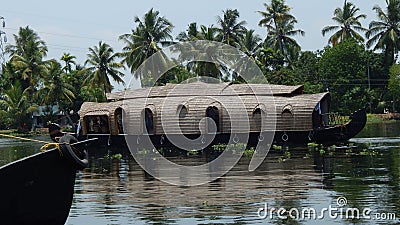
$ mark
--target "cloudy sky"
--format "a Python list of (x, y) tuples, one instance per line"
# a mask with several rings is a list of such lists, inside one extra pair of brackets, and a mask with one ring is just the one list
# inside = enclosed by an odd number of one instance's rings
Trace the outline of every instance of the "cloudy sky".
[[(194, 1), (172, 0), (127, 0), (105, 1), (82, 0), (56, 1), (45, 0), (37, 1), (25, 1), (16, 0), (12, 1), (3, 1), (0, 10), (0, 15), (6, 19), (6, 26), (4, 30), (7, 34), (8, 42), (13, 43), (12, 35), (17, 33), (19, 27), (30, 25), (46, 43), (49, 49), (48, 58), (59, 58), (64, 52), (68, 52), (77, 57), (77, 61), (83, 64), (89, 47), (96, 45), (99, 41), (103, 41), (111, 45), (116, 51), (120, 51), (123, 45), (118, 39), (119, 35), (129, 32), (135, 25), (133, 21), (135, 16), (141, 17), (151, 8), (160, 11), (160, 14), (172, 22), (175, 27), (173, 33), (174, 37), (186, 29), (189, 23), (194, 22), (206, 25), (216, 24), (216, 16), (222, 15), (222, 11), (230, 8), (239, 10), (241, 19), (247, 22), (247, 27), (255, 30), (264, 39), (266, 35), (266, 29), (258, 26), (261, 16), (257, 11), (265, 9), (263, 4), (271, 1), (248, 0), (208, 0)], [(344, 0), (287, 0), (286, 2), (292, 9), (292, 13), (298, 20), (297, 28), (304, 30), (305, 36), (295, 38), (304, 50), (318, 50), (327, 45), (328, 37), (321, 36), (321, 29), (325, 26), (335, 24), (331, 19), (335, 8), (343, 5)], [(376, 20), (376, 14), (372, 9), (375, 4), (385, 8), (385, 0), (349, 0), (360, 8), (360, 12), (367, 15), (367, 19), (362, 21), (366, 28), (371, 20)], [(126, 79), (130, 76), (127, 74)]]

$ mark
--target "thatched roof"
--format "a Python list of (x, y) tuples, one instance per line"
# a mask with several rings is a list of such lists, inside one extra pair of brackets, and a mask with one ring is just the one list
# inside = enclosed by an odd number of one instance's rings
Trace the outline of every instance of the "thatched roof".
[(219, 84), (198, 82), (192, 82), (194, 83), (182, 84), (168, 84), (164, 86), (157, 86), (149, 88), (143, 88), (112, 93), (108, 93), (106, 97), (108, 101), (115, 101), (128, 99), (144, 98), (182, 96), (193, 96), (236, 95), (253, 95), (262, 96), (266, 95), (281, 96), (292, 96), (302, 94), (304, 87), (303, 85), (291, 86), (282, 85), (260, 84), (242, 84), (220, 83)]

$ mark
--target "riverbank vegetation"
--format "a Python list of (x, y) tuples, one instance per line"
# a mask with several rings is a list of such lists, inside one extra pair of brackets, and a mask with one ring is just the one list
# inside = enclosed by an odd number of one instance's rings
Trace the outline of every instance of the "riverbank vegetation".
[[(327, 38), (327, 47), (314, 52), (302, 50), (295, 38), (308, 32), (299, 28), (297, 19), (292, 13), (289, 5), (283, 0), (272, 0), (260, 5), (258, 25), (267, 29), (267, 36), (261, 36), (246, 27), (247, 22), (241, 19), (239, 9), (224, 9), (214, 23), (207, 25), (192, 23), (176, 37), (172, 37), (173, 24), (156, 9), (150, 9), (144, 16), (135, 16), (132, 30), (115, 38), (124, 43), (124, 48), (119, 51), (101, 40), (96, 46), (88, 46), (87, 59), (83, 65), (76, 63), (74, 54), (66, 52), (58, 59), (46, 59), (48, 49), (45, 41), (29, 26), (19, 28), (18, 33), (13, 35), (14, 43), (6, 45), (5, 52), (8, 58), (2, 66), (0, 84), (0, 129), (11, 128), (30, 129), (33, 114), (41, 105), (57, 105), (72, 124), (77, 117), (77, 112), (84, 101), (105, 101), (105, 95), (113, 90), (113, 83), (123, 83), (123, 68), (130, 70), (132, 74), (150, 56), (161, 50), (162, 46), (181, 41), (207, 40), (220, 42), (237, 48), (249, 56), (260, 68), (269, 82), (273, 84), (295, 85), (304, 84), (306, 93), (329, 91), (332, 96), (332, 110), (346, 114), (367, 105), (371, 113), (381, 113), (385, 110), (396, 111), (400, 109), (398, 102), (400, 95), (400, 65), (396, 64), (400, 47), (400, 0), (386, 0), (386, 5), (381, 6), (377, 5), (372, 10), (376, 12), (376, 18), (370, 18), (369, 27), (362, 27), (361, 22), (367, 19), (357, 6), (347, 1), (333, 10), (332, 24), (321, 28), (321, 38)], [(225, 81), (242, 82), (240, 77), (227, 73), (217, 65), (212, 63), (197, 62), (193, 64), (181, 65), (167, 72), (156, 84), (162, 85), (168, 82), (177, 83), (196, 76), (209, 76)], [(53, 111), (45, 112), (47, 121), (53, 121), (57, 118)], [(142, 86), (151, 83), (148, 77), (141, 77)]]
[(390, 113), (386, 114), (367, 114), (367, 124), (379, 123), (381, 122), (388, 121), (392, 121), (394, 122), (400, 120), (400, 113)]

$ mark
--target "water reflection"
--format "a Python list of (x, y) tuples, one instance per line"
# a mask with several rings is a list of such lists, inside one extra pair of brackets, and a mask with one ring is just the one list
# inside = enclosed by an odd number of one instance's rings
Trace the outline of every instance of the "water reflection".
[[(4, 138), (0, 137), (0, 166), (2, 166), (14, 161), (22, 158), (36, 153), (39, 152), (40, 147), (43, 145), (42, 143), (25, 141), (17, 139)], [(41, 136), (39, 137), (33, 137), (36, 139), (42, 141), (51, 141), (50, 138)]]
[[(379, 151), (379, 155), (360, 155), (347, 153), (331, 155), (310, 154), (307, 150), (292, 149), (290, 159), (280, 163), (281, 153), (277, 152), (269, 155), (255, 172), (247, 172), (249, 158), (243, 158), (228, 174), (213, 182), (195, 187), (179, 187), (170, 185), (153, 178), (143, 171), (128, 154), (124, 154), (122, 160), (100, 157), (108, 154), (107, 149), (100, 153), (98, 148), (92, 162), (92, 167), (81, 173), (77, 181), (77, 191), (74, 204), (67, 224), (144, 224), (148, 223), (173, 224), (321, 224), (321, 220), (306, 220), (280, 219), (276, 216), (262, 220), (257, 217), (257, 210), (267, 202), (269, 208), (300, 208), (314, 207), (317, 212), (330, 205), (336, 207), (336, 197), (345, 196), (348, 201), (347, 207), (370, 208), (375, 212), (388, 212), (400, 215), (399, 181), (400, 139), (383, 137), (384, 132), (380, 134), (369, 133), (363, 138), (352, 139), (355, 146)], [(334, 219), (326, 214), (323, 224), (397, 224), (400, 220), (380, 221), (368, 220)], [(195, 160), (204, 160), (204, 158), (193, 156), (189, 157), (176, 157), (171, 160), (183, 165), (191, 164)], [(369, 138), (369, 135), (374, 135), (382, 138)]]
[(356, 136), (358, 137), (363, 137), (367, 138), (378, 137), (399, 137), (400, 135), (400, 121), (382, 121), (384, 122), (377, 123), (367, 124), (363, 130)]
[[(256, 213), (258, 208), (265, 202), (269, 202), (273, 205), (300, 206), (302, 201), (307, 202), (310, 197), (308, 193), (310, 189), (319, 189), (323, 187), (321, 174), (316, 171), (310, 158), (294, 157), (286, 163), (278, 163), (278, 155), (272, 155), (264, 162), (260, 168), (253, 172), (246, 171), (248, 167), (249, 159), (243, 158), (235, 168), (225, 176), (214, 182), (194, 187), (176, 187), (154, 179), (149, 179), (143, 171), (127, 154), (123, 159), (117, 160), (98, 158), (94, 161), (94, 166), (80, 174), (77, 181), (75, 201), (68, 224), (73, 224), (85, 217), (91, 218), (92, 224), (107, 223), (116, 220), (119, 224), (145, 222), (174, 223), (181, 223), (185, 222), (198, 223), (261, 223), (265, 222), (258, 219)], [(174, 159), (178, 161), (194, 160), (189, 158)], [(93, 208), (88, 213), (88, 206)], [(77, 216), (75, 221), (73, 216)]]

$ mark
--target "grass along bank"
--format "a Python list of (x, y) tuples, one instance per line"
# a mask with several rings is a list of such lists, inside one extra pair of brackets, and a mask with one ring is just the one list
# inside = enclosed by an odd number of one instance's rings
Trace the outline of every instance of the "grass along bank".
[(383, 121), (394, 120), (400, 120), (400, 113), (390, 113), (386, 114), (367, 114), (367, 124), (383, 122)]

